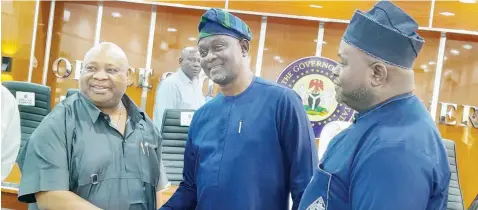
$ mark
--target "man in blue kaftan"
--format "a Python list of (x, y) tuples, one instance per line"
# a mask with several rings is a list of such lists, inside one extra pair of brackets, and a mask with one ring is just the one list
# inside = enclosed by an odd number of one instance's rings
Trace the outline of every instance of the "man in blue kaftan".
[(399, 8), (387, 1), (379, 1), (368, 13), (357, 11), (348, 25), (339, 48), (340, 65), (335, 69), (336, 98), (339, 103), (344, 103), (358, 112), (354, 124), (336, 136), (330, 143), (323, 157), (314, 172), (314, 176), (303, 195), (299, 209), (304, 210), (440, 210), (446, 210), (448, 186), (450, 179), (450, 171), (445, 148), (438, 130), (426, 108), (412, 92), (414, 84), (413, 64), (425, 41), (416, 33), (418, 27), (417, 23)]
[(202, 17), (199, 26), (199, 39), (198, 43), (202, 67), (209, 78), (221, 87), (221, 93), (196, 111), (190, 126), (184, 159), (183, 181), (173, 196), (161, 209), (186, 210), (289, 210), (289, 192), (292, 196), (293, 209), (297, 209), (302, 195), (313, 174), (313, 169), (317, 162), (317, 153), (312, 128), (299, 97), (293, 90), (254, 76), (250, 70), (249, 59), (249, 45), (251, 34), (249, 27), (238, 17), (219, 9), (210, 9)]

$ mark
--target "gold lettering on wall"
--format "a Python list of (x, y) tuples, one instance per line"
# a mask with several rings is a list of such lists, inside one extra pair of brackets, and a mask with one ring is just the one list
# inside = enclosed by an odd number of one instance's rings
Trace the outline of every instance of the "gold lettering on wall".
[[(57, 78), (65, 78), (69, 77), (72, 71), (72, 67), (70, 61), (65, 58), (60, 57), (53, 62), (52, 67), (53, 72)], [(61, 68), (60, 65), (63, 62), (65, 64), (64, 68)], [(60, 70), (63, 69), (64, 71), (63, 75), (60, 74)]]
[[(438, 102), (441, 104), (441, 108), (440, 113), (439, 123), (449, 125), (456, 125), (456, 120), (453, 116), (453, 113), (457, 111), (457, 105), (455, 104), (442, 102)], [(451, 106), (451, 108), (448, 112), (448, 107)], [(450, 121), (451, 120), (453, 121)]]
[[(478, 124), (477, 121), (476, 116), (478, 116), (478, 108), (477, 106), (463, 105), (463, 111), (462, 120), (460, 124), (459, 125), (464, 127), (471, 126), (478, 128)], [(473, 110), (473, 115), (470, 115), (470, 111)]]

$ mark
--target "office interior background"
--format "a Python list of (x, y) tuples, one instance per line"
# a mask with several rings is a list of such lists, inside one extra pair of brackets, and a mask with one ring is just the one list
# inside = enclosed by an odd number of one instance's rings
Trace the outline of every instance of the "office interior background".
[[(109, 1), (1, 1), (1, 42), (2, 64), (5, 57), (8, 61), (9, 69), (2, 72), (2, 81), (23, 81), (51, 86), (52, 107), (63, 98), (69, 88), (79, 88), (75, 75), (87, 50), (97, 43), (105, 41), (116, 43), (125, 50), (132, 67), (131, 84), (126, 93), (152, 117), (156, 89), (164, 73), (176, 71), (181, 48), (197, 45), (197, 26), (200, 17), (207, 8), (214, 7), (227, 9), (244, 20), (250, 26), (253, 36), (250, 49), (252, 71), (258, 76), (274, 82), (289, 63), (307, 56), (322, 56), (338, 61), (337, 50), (343, 33), (355, 9), (369, 10), (376, 1), (254, 1), (232, 0), (200, 1), (143, 1), (137, 0)], [(416, 19), (420, 26), (420, 34), (425, 40), (425, 44), (414, 66), (416, 85), (415, 92), (429, 109), (438, 126), (443, 138), (455, 141), (456, 145), (459, 177), (465, 205), (469, 206), (478, 194), (478, 129), (469, 122), (464, 127), (463, 118), (471, 115), (478, 110), (478, 4), (475, 0), (433, 1), (392, 1)], [(15, 186), (20, 180), (19, 167), (15, 167), (3, 184), (11, 187), (2, 187), (2, 206), (15, 201), (6, 199), (16, 197)], [(206, 79), (203, 90), (205, 94), (212, 92)], [(65, 76), (68, 61), (71, 65), (71, 75)], [(140, 75), (146, 74), (152, 69), (151, 75), (143, 81)], [(213, 85), (212, 94), (217, 94), (219, 88)], [(52, 70), (58, 61), (57, 73)]]

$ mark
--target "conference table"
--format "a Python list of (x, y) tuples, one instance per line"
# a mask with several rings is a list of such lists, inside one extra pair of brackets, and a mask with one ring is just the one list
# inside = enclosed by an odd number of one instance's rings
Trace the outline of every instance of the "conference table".
[(17, 164), (15, 164), (12, 169), (12, 170), (9, 175), (1, 184), (1, 206), (2, 210), (5, 209), (25, 210), (28, 209), (28, 205), (24, 203), (22, 203), (17, 200), (18, 192), (18, 186), (20, 182), (20, 178), (21, 176), (20, 171)]

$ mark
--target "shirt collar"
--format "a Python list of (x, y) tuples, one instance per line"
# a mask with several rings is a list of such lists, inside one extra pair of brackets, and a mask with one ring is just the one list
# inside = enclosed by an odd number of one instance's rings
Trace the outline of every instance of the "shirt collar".
[[(143, 111), (138, 107), (134, 103), (126, 94), (124, 94), (121, 100), (123, 103), (127, 111), (128, 115), (131, 119), (133, 122), (138, 123), (141, 119), (145, 120), (145, 115)], [(80, 98), (85, 106), (88, 113), (93, 123), (95, 123), (100, 116), (101, 115), (106, 115), (105, 113), (101, 112), (101, 110), (95, 105), (85, 96), (81, 92), (80, 94)]]
[(189, 78), (184, 72), (181, 68), (180, 70), (179, 68), (178, 73), (181, 80), (182, 81), (185, 83), (190, 84), (196, 84), (198, 81), (198, 77), (194, 77), (193, 80), (189, 79)]
[(385, 101), (380, 103), (365, 111), (357, 113), (354, 117), (354, 123), (358, 120), (369, 114), (374, 112), (374, 111), (379, 109), (386, 105), (396, 101), (414, 96), (414, 94), (410, 92), (411, 93), (407, 93), (395, 96)]

